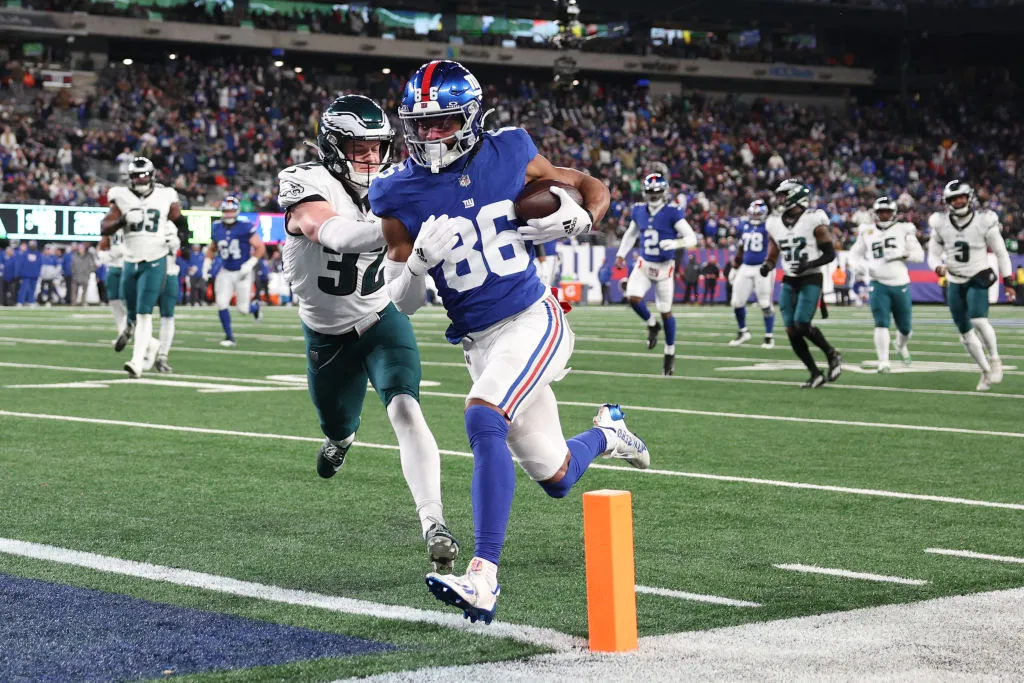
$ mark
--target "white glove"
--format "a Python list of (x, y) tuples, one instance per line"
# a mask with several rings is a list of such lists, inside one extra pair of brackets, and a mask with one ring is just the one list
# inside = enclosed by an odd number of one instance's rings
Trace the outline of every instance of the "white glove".
[(244, 262), (240, 268), (240, 272), (250, 272), (258, 263), (259, 259), (253, 256), (252, 256)]
[(203, 261), (201, 275), (203, 280), (208, 280), (210, 276), (210, 272), (212, 268), (213, 263), (212, 259), (206, 257)]
[(573, 237), (589, 232), (593, 224), (592, 216), (588, 211), (574, 201), (563, 188), (555, 186), (549, 188), (550, 192), (558, 197), (560, 201), (560, 208), (553, 213), (546, 217), (527, 220), (526, 225), (518, 227), (518, 232), (525, 240), (537, 243), (541, 243), (565, 237)]
[(734, 284), (735, 281), (738, 275), (738, 268), (732, 268), (729, 273), (727, 280), (730, 285)]
[(684, 248), (685, 239), (664, 239), (659, 241), (659, 245), (660, 249), (665, 250), (672, 250)]
[(128, 226), (138, 226), (144, 223), (145, 219), (145, 212), (140, 208), (133, 208), (128, 210), (125, 216), (125, 221)]
[(450, 250), (454, 247), (458, 240), (455, 221), (445, 214), (438, 217), (432, 215), (422, 223), (420, 229), (413, 246), (413, 250), (407, 261), (407, 267), (414, 276), (421, 276), (444, 260)]

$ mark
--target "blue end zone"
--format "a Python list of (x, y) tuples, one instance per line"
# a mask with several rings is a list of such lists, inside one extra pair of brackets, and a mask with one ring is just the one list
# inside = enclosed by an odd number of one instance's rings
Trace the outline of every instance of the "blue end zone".
[(179, 675), (216, 670), (248, 668), (330, 657), (342, 657), (392, 651), (398, 648), (389, 644), (177, 606), (150, 602), (126, 596), (0, 574), (0, 681), (41, 680), (105, 681), (164, 678), (168, 669)]

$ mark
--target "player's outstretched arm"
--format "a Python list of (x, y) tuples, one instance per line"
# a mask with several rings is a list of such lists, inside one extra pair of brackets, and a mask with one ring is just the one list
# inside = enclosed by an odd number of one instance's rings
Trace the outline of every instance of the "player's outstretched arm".
[(945, 273), (945, 267), (943, 263), (944, 249), (944, 245), (934, 229), (929, 241), (928, 248), (927, 262), (929, 267), (941, 278)]
[(179, 202), (175, 202), (170, 205), (168, 216), (168, 220), (174, 224), (177, 230), (177, 234), (178, 246), (171, 251), (176, 252), (179, 247), (188, 250), (191, 237), (187, 220), (182, 213)]
[(905, 244), (906, 252), (905, 261), (910, 262), (919, 263), (925, 261), (925, 253), (916, 235), (916, 230), (908, 230), (905, 239)]
[(624, 259), (633, 248), (639, 236), (639, 229), (635, 221), (631, 220), (629, 226), (623, 235), (618, 249), (616, 255), (616, 259)]
[(320, 244), (339, 253), (363, 253), (380, 249), (386, 245), (380, 222), (374, 221), (362, 221), (346, 218), (336, 213), (327, 201), (307, 201), (292, 206), (288, 212), (288, 226), (293, 234), (299, 231), (312, 242)]
[(411, 315), (425, 303), (426, 285), (423, 274), (416, 276), (408, 269), (407, 262), (412, 252), (414, 242), (402, 222), (396, 218), (386, 217), (382, 221), (382, 234), (387, 244), (387, 252), (384, 264), (386, 285), (389, 297), (395, 304), (398, 309), (407, 315)]
[(125, 224), (124, 217), (115, 203), (111, 203), (108, 212), (101, 221), (101, 236), (108, 236), (112, 235)]
[(541, 179), (552, 179), (572, 185), (579, 190), (583, 198), (583, 208), (590, 213), (593, 223), (599, 222), (604, 216), (610, 205), (610, 194), (608, 188), (599, 180), (574, 169), (555, 166), (542, 155), (537, 154), (528, 164), (526, 170), (526, 183)]
[(660, 249), (690, 249), (696, 247), (697, 243), (697, 238), (696, 233), (685, 218), (681, 218), (673, 225), (678, 236), (678, 239), (666, 239), (659, 242)]

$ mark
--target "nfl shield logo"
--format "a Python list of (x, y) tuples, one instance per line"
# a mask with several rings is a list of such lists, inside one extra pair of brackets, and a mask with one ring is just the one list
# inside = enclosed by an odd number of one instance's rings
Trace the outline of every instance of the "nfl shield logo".
[(459, 183), (461, 187), (468, 187), (471, 183), (471, 178), (467, 175), (463, 175), (459, 177)]

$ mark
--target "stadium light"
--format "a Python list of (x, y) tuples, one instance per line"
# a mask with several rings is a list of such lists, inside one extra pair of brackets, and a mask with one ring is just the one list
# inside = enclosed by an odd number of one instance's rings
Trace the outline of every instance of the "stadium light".
[(274, 66), (279, 68), (283, 66), (284, 62), (280, 60), (276, 60), (273, 64)]
[(574, 87), (579, 85), (580, 81), (578, 80), (574, 80), (573, 79), (572, 84)]
[(297, 74), (301, 74), (303, 70), (302, 67), (297, 66), (295, 67), (294, 68), (294, 72)]
[(168, 55), (168, 59), (174, 61), (172, 60), (176, 60), (177, 56), (175, 52), (174, 54), (173, 52)]
[(133, 64), (133, 60), (130, 58), (126, 58), (121, 62), (126, 66), (130, 66)]
[(386, 67), (383, 67), (381, 71), (382, 74), (387, 75), (391, 73), (391, 69)]

